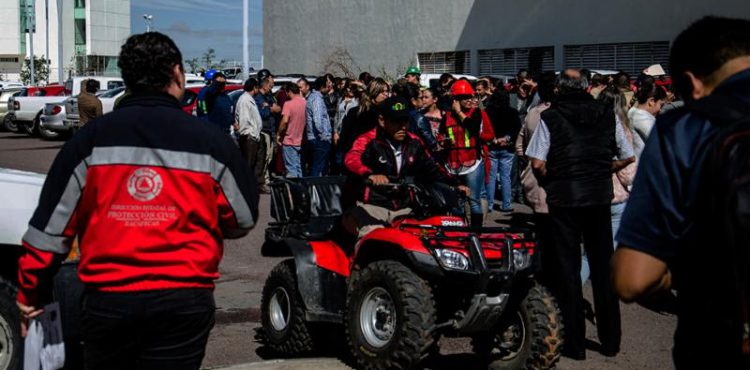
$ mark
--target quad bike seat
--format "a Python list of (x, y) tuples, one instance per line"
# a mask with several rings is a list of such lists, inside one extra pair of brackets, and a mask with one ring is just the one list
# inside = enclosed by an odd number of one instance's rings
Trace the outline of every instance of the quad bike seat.
[(273, 237), (283, 238), (288, 237), (310, 240), (321, 240), (327, 238), (332, 231), (339, 225), (343, 210), (341, 199), (342, 188), (346, 180), (344, 176), (331, 177), (283, 178), (277, 178), (271, 185), (271, 215), (276, 221), (269, 225)]

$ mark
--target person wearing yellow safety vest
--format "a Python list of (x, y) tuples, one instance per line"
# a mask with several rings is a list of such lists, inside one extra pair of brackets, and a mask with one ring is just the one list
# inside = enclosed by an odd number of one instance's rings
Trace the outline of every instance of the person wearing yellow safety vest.
[(450, 172), (458, 176), (465, 185), (469, 187), (475, 198), (470, 199), (471, 217), (471, 226), (475, 228), (481, 227), (483, 222), (483, 211), (479, 197), (486, 183), (488, 167), (488, 149), (487, 144), (494, 139), (494, 131), (489, 118), (485, 112), (478, 107), (478, 100), (472, 87), (468, 81), (460, 80), (455, 82), (451, 88), (452, 104), (452, 110), (446, 113), (441, 135), (444, 146), (447, 150), (446, 166)]

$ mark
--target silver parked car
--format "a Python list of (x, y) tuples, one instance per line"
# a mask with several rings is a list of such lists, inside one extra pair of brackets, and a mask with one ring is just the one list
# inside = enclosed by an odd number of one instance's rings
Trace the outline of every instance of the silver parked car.
[(40, 121), (39, 134), (45, 139), (54, 139), (58, 138), (63, 134), (67, 132), (63, 125), (66, 115), (65, 105), (63, 101), (59, 103), (46, 103), (44, 108), (40, 117)]

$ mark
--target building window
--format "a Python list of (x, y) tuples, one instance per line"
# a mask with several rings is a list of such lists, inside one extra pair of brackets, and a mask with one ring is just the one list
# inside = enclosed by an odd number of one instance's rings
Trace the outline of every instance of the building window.
[(623, 71), (633, 75), (639, 74), (645, 68), (654, 64), (661, 64), (666, 70), (668, 66), (669, 54), (669, 41), (658, 41), (654, 42), (577, 45), (564, 45), (564, 67), (569, 68), (581, 68)]
[(469, 51), (455, 51), (453, 52), (428, 52), (418, 53), (418, 57), (419, 65), (423, 73), (444, 73), (467, 74), (470, 70), (471, 61)]
[(479, 62), (479, 75), (503, 75), (514, 76), (521, 69), (527, 69), (533, 74), (554, 69), (554, 47), (550, 46), (546, 47), (520, 48), (494, 49), (478, 50)]
[(19, 58), (17, 57), (0, 57), (0, 63), (17, 63), (19, 62)]
[(85, 8), (85, 0), (75, 0), (75, 8)]
[(86, 45), (86, 28), (85, 19), (74, 19), (75, 37), (75, 45)]

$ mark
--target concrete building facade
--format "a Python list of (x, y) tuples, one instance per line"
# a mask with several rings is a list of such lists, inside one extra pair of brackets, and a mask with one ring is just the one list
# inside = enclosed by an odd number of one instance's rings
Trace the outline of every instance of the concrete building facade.
[[(25, 31), (29, 29), (28, 12), (33, 11), (34, 16), (33, 51), (37, 58), (44, 56), (50, 60), (49, 82), (58, 82), (58, 71), (63, 70), (63, 78), (73, 75), (87, 73), (107, 75), (119, 75), (116, 65), (120, 47), (130, 33), (130, 0), (0, 0), (0, 14), (4, 14), (0, 23), (0, 76), (8, 80), (19, 80), (23, 60), (31, 56), (31, 45), (30, 34)], [(62, 45), (62, 64), (59, 61), (58, 45)], [(60, 14), (62, 22), (57, 22)]]
[(342, 62), (348, 63), (355, 72), (366, 70), (372, 73), (402, 73), (406, 66), (419, 63), (424, 72), (512, 75), (521, 67), (534, 71), (578, 67), (636, 72), (651, 64), (660, 63), (666, 68), (670, 43), (680, 31), (692, 22), (708, 14), (750, 18), (750, 2), (733, 0), (671, 0), (661, 1), (639, 0), (578, 0), (574, 2), (563, 0), (412, 0), (408, 1), (390, 0), (264, 0), (264, 65), (277, 73), (320, 73), (327, 69), (334, 69)]

